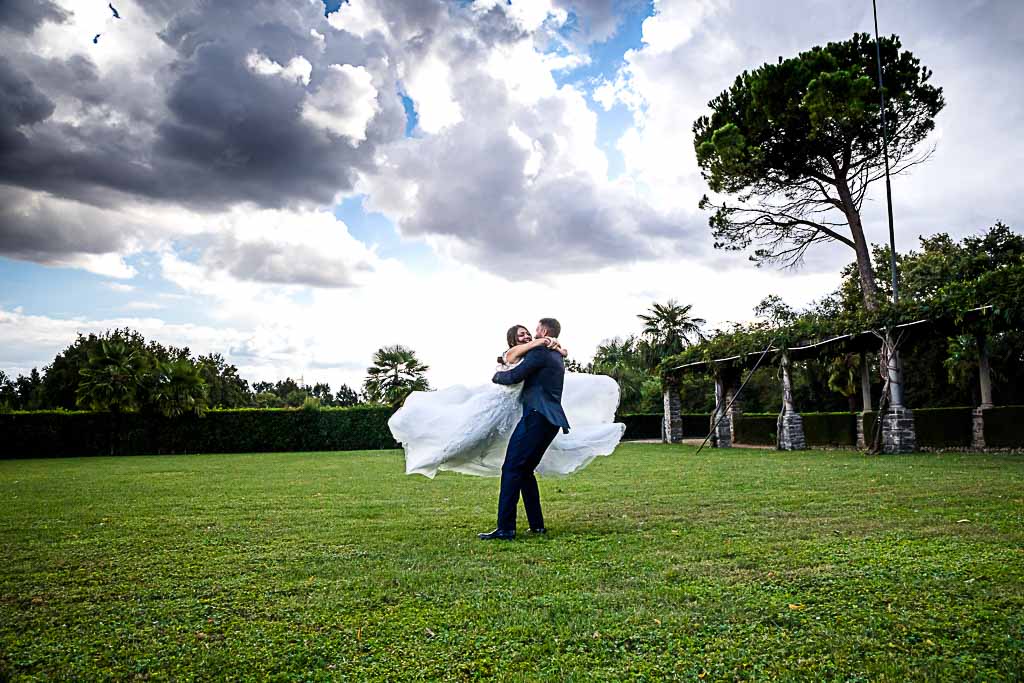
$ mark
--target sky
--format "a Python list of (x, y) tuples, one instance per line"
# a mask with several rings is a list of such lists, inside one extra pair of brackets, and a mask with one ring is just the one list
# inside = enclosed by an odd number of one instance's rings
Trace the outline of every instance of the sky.
[[(757, 268), (744, 253), (715, 251), (699, 199), (707, 190), (696, 164), (690, 127), (741, 71), (872, 28), (871, 2), (811, 0), (372, 0), (268, 2), (116, 1), (117, 19), (104, 0), (8, 0), (0, 8), (0, 335), (0, 369), (12, 376), (43, 367), (78, 334), (129, 326), (165, 344), (224, 354), (251, 381), (285, 378), (359, 387), (376, 348), (399, 343), (416, 350), (434, 386), (487, 382), (509, 326), (553, 315), (563, 323), (562, 341), (573, 357), (586, 362), (602, 340), (639, 332), (638, 314), (673, 297), (714, 326), (752, 319), (754, 306), (770, 293), (800, 307), (831, 292), (854, 253), (843, 245), (823, 245), (797, 269)], [(932, 70), (948, 104), (937, 118), (930, 161), (893, 181), (897, 249), (907, 252), (923, 234), (975, 235), (997, 221), (1024, 228), (1019, 163), (1024, 157), (1024, 98), (1018, 76), (1024, 57), (1024, 4), (1014, 0), (879, 0), (880, 31), (895, 35)], [(883, 185), (874, 185), (863, 212), (869, 241), (887, 241)]]

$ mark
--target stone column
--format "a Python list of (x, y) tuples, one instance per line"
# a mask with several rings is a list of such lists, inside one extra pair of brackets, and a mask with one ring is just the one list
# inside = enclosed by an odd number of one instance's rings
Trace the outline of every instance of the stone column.
[(726, 379), (720, 371), (715, 376), (715, 409), (711, 417), (712, 439), (712, 445), (719, 448), (732, 448), (732, 428), (730, 415), (726, 411)]
[(862, 399), (862, 411), (856, 420), (857, 444), (858, 449), (865, 450), (868, 446), (863, 426), (867, 413), (872, 410), (871, 386), (871, 373), (868, 363), (867, 353), (862, 351), (860, 354)]
[(742, 418), (742, 402), (737, 399), (742, 371), (737, 369), (729, 369), (725, 375), (725, 402), (724, 406), (728, 407), (728, 417), (730, 436), (730, 443), (737, 443), (736, 428), (738, 420)]
[(662, 377), (663, 399), (663, 443), (680, 443), (683, 439), (681, 412), (680, 385), (677, 377), (670, 375), (666, 375)]
[(790, 371), (790, 364), (788, 355), (784, 353), (781, 360), (783, 395), (783, 407), (777, 421), (777, 449), (782, 450), (801, 450), (807, 448), (802, 423), (802, 417), (796, 412), (792, 395), (792, 387)]
[(973, 423), (972, 448), (982, 449), (986, 448), (984, 436), (984, 414), (987, 409), (992, 408), (994, 404), (992, 395), (990, 362), (986, 334), (980, 333), (976, 336), (978, 348), (979, 364), (979, 374), (981, 398), (981, 405), (973, 410)]
[(889, 382), (890, 405), (883, 419), (883, 452), (891, 454), (900, 453), (908, 453), (916, 451), (916, 436), (912, 411), (903, 405), (903, 395), (902, 374), (898, 353), (894, 350), (895, 342), (893, 333), (890, 329), (886, 335), (883, 351)]

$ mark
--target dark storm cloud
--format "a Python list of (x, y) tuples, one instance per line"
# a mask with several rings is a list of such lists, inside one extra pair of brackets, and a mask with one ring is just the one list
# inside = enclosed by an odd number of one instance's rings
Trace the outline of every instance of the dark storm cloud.
[(142, 227), (123, 221), (114, 223), (101, 209), (78, 204), (74, 210), (65, 205), (34, 196), (26, 191), (0, 186), (0, 254), (41, 263), (55, 262), (71, 254), (102, 254), (121, 251)]
[[(283, 65), (300, 54), (314, 65), (310, 92), (316, 89), (331, 57), (343, 52), (348, 62), (360, 67), (369, 58), (366, 49), (356, 37), (330, 29), (314, 6), (220, 2), (197, 5), (166, 17), (164, 28), (152, 40), (162, 40), (175, 51), (170, 64), (146, 65), (156, 73), (133, 73), (127, 68), (100, 74), (86, 55), (46, 60), (24, 53), (11, 58), (31, 67), (32, 81), (6, 63), (0, 70), (6, 93), (0, 133), (8, 148), (0, 159), (0, 182), (98, 203), (104, 190), (115, 190), (146, 199), (167, 200), (203, 209), (219, 208), (242, 200), (273, 208), (305, 202), (328, 203), (337, 192), (351, 189), (356, 170), (370, 168), (377, 144), (402, 134), (405, 116), (396, 94), (386, 84), (390, 74), (378, 68), (379, 112), (368, 127), (366, 139), (356, 147), (343, 137), (325, 135), (300, 117), (306, 87), (299, 82), (254, 73), (246, 67), (246, 57), (253, 50)], [(54, 107), (46, 102), (58, 97), (69, 99), (76, 121), (46, 121)], [(313, 26), (326, 35), (327, 51), (309, 33)], [(168, 5), (156, 3), (151, 9), (159, 16), (168, 11)]]
[(66, 20), (68, 16), (66, 12), (49, 0), (3, 0), (0, 4), (0, 27), (7, 27), (14, 31), (22, 33), (30, 33), (45, 21), (60, 23)]
[(0, 57), (0, 107), (0, 123), (5, 129), (39, 122), (50, 116), (55, 108), (53, 102), (40, 92), (26, 75), (16, 70), (6, 58)]

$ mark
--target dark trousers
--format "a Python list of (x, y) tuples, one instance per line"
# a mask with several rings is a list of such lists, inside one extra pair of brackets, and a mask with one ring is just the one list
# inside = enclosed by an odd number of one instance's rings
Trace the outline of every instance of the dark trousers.
[(539, 492), (534, 471), (559, 429), (536, 411), (530, 411), (521, 418), (511, 437), (502, 470), (498, 509), (497, 529), (515, 531), (518, 502), (521, 493), (530, 528), (536, 529), (544, 528)]

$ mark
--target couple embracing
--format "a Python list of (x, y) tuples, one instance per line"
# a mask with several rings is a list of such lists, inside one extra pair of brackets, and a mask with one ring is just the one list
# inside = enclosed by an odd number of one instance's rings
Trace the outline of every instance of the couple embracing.
[(534, 336), (522, 325), (513, 325), (506, 334), (507, 350), (498, 358), (499, 366), (490, 384), (468, 387), (459, 385), (432, 392), (413, 392), (388, 423), (395, 438), (404, 446), (407, 472), (433, 477), (438, 471), (455, 471), (475, 476), (501, 476), (497, 529), (478, 536), (484, 540), (515, 538), (518, 501), (522, 497), (531, 533), (546, 533), (535, 472), (544, 476), (564, 476), (577, 472), (597, 457), (612, 453), (623, 435), (624, 425), (613, 421), (619, 398), (618, 384), (608, 376), (564, 372), (564, 357), (568, 354), (559, 341), (561, 326), (556, 319), (540, 319)]

